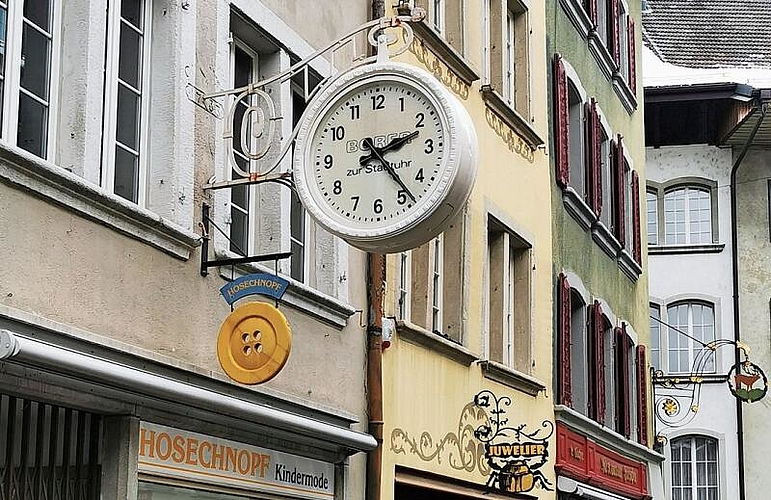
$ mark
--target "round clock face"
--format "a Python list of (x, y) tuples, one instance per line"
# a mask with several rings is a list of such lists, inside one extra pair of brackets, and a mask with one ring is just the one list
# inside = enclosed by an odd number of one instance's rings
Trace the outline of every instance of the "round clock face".
[(472, 127), (459, 125), (458, 114), (468, 118), (459, 103), (432, 77), (412, 67), (396, 63), (379, 64), (374, 67), (355, 70), (333, 82), (311, 104), (298, 134), (294, 171), (298, 194), (311, 215), (326, 228), (358, 247), (371, 251), (392, 252), (414, 247), (436, 235), (465, 202), (473, 182), (475, 167), (458, 175), (469, 155), (462, 152), (464, 141), (473, 143), (473, 159), (476, 145)]

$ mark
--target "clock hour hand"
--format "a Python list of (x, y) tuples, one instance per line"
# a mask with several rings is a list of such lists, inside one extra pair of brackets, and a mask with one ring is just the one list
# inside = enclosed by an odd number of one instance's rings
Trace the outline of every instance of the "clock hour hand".
[[(416, 130), (406, 136), (395, 138), (389, 142), (389, 143), (379, 150), (382, 155), (386, 152), (398, 150), (405, 144), (409, 142), (417, 136), (419, 132)], [(361, 156), (359, 160), (360, 165), (364, 165), (376, 157), (373, 152), (372, 154)]]
[(384, 168), (392, 178), (412, 200), (414, 203), (417, 200), (404, 183), (391, 165), (382, 155), (382, 151), (375, 147), (371, 138), (364, 138), (364, 145), (372, 151), (372, 155), (380, 161)]

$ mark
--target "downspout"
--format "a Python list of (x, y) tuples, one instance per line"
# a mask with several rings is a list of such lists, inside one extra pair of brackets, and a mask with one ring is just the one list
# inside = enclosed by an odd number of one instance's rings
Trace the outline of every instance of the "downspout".
[[(760, 116), (732, 167), (730, 176), (731, 196), (731, 231), (733, 298), (734, 333), (736, 343), (740, 342), (739, 288), (737, 211), (737, 198), (736, 177), (738, 169), (746, 155), (765, 117), (766, 108), (764, 103), (760, 103)], [(737, 437), (739, 472), (739, 496), (741, 500), (745, 499), (744, 449), (742, 404), (740, 400), (736, 398)], [(735, 364), (741, 363), (741, 359), (739, 349), (735, 349)]]
[[(382, 462), (383, 424), (382, 375), (382, 329), (383, 307), (383, 292), (385, 287), (386, 261), (386, 255), (367, 253), (367, 303), (368, 307), (367, 324), (367, 406), (369, 434), (375, 438), (377, 446), (368, 452), (366, 472), (366, 500), (380, 500), (382, 493)], [(371, 17), (373, 21), (385, 16), (385, 0), (371, 0)], [(369, 47), (371, 56), (374, 52), (373, 47)]]

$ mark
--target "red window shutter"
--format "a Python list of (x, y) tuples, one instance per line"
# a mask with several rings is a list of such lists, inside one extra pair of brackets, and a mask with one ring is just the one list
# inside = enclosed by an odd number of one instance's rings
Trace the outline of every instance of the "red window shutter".
[(602, 209), (602, 174), (601, 167), (602, 163), (601, 156), (601, 140), (602, 136), (600, 123), (596, 100), (592, 97), (591, 102), (591, 126), (593, 131), (592, 138), (592, 177), (593, 181), (592, 200), (592, 207), (597, 217), (600, 217)]
[(631, 345), (631, 341), (626, 332), (626, 323), (623, 323), (621, 332), (622, 334), (622, 348), (621, 357), (623, 374), (619, 378), (621, 385), (623, 410), (623, 435), (629, 439), (631, 436), (631, 417), (630, 394), (630, 365), (629, 352)]
[(598, 0), (588, 0), (587, 4), (588, 8), (588, 14), (591, 20), (593, 25), (597, 26)]
[(637, 409), (638, 433), (637, 440), (641, 445), (648, 446), (647, 417), (648, 406), (647, 401), (647, 367), (645, 346), (639, 344), (637, 347), (636, 365), (637, 383)]
[(615, 235), (622, 247), (625, 247), (625, 164), (623, 152), (623, 144), (622, 137), (619, 133), (615, 149), (614, 162), (614, 176), (615, 226)]
[(640, 205), (639, 182), (639, 177), (636, 171), (632, 171), (632, 200), (633, 222), (633, 254), (635, 261), (640, 265), (642, 265), (641, 254), (641, 239), (640, 216)]
[(628, 82), (633, 94), (637, 95), (636, 78), (636, 63), (635, 30), (635, 25), (633, 20), (630, 15), (628, 18), (628, 64), (629, 81)]
[(610, 51), (617, 66), (620, 65), (620, 28), (618, 20), (619, 14), (619, 0), (611, 0), (610, 3), (611, 7), (610, 12), (611, 16), (610, 43)]
[(559, 365), (560, 371), (559, 384), (559, 400), (561, 404), (572, 407), (571, 368), (571, 293), (570, 285), (567, 278), (564, 274), (560, 274), (558, 282), (558, 305), (559, 309), (558, 324)]
[(567, 187), (569, 183), (569, 108), (567, 78), (562, 58), (559, 54), (555, 54), (553, 62), (554, 90), (555, 165), (557, 183), (563, 188)]
[(596, 300), (590, 310), (590, 352), (589, 369), (591, 373), (590, 382), (590, 416), (600, 424), (604, 424), (606, 408), (605, 403), (605, 375), (603, 325), (602, 307)]

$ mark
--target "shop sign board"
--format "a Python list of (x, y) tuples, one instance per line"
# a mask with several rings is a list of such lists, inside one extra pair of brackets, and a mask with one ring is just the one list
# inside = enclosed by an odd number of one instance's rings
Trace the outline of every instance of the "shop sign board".
[(334, 498), (334, 464), (228, 440), (146, 422), (140, 422), (138, 471), (142, 473), (246, 490), (277, 494), (311, 500), (328, 500)]
[(557, 428), (557, 461), (555, 468), (558, 473), (610, 491), (641, 500), (650, 498), (648, 492), (647, 468), (645, 463), (632, 460), (604, 447), (558, 423)]

